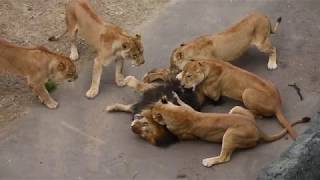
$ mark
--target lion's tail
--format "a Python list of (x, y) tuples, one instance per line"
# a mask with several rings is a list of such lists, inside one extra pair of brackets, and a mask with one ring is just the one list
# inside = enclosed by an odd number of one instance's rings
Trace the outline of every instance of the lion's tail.
[[(265, 133), (261, 130), (259, 128), (260, 137), (263, 141), (267, 142), (271, 142), (277, 140), (278, 140), (283, 137), (283, 136), (287, 134), (287, 129), (284, 129), (282, 130), (278, 133), (274, 134), (270, 136)], [(296, 121), (291, 124), (291, 126), (294, 126), (301, 123), (306, 123), (310, 121), (310, 118), (309, 117), (305, 117), (300, 120)]]
[(56, 36), (52, 36), (48, 38), (48, 41), (59, 41), (61, 37), (62, 37), (67, 33), (67, 29), (61, 34)]
[(282, 17), (278, 17), (277, 20), (276, 24), (272, 27), (271, 25), (270, 32), (272, 34), (276, 33), (277, 30), (280, 23), (281, 23), (282, 19)]
[(288, 120), (284, 115), (281, 109), (282, 108), (277, 108), (275, 114), (275, 115), (280, 123), (284, 128), (288, 130), (288, 132), (293, 139), (296, 139), (297, 135), (298, 136), (296, 132), (294, 130), (290, 124)]

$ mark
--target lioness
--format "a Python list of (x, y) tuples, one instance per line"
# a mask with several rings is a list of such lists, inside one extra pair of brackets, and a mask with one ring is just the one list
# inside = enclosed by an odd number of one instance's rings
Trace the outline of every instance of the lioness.
[(153, 83), (144, 83), (138, 80), (134, 76), (129, 76), (124, 79), (126, 85), (143, 94), (140, 100), (133, 104), (116, 104), (107, 106), (106, 110), (110, 112), (114, 111), (118, 111), (129, 112), (133, 114), (133, 120), (139, 120), (134, 122), (131, 127), (132, 131), (151, 144), (159, 146), (167, 146), (177, 141), (177, 138), (169, 131), (165, 127), (160, 125), (152, 120), (152, 117), (148, 116), (142, 116), (141, 113), (143, 111), (149, 109), (164, 95), (175, 103), (175, 99), (172, 94), (172, 90), (173, 91), (177, 92), (183, 100), (195, 109), (200, 110), (200, 109), (204, 103), (205, 99), (204, 95), (200, 93), (195, 92), (189, 89), (185, 89), (181, 87), (179, 81), (172, 79), (168, 79), (167, 81), (160, 83), (155, 82)]
[(71, 43), (71, 51), (70, 58), (74, 60), (79, 59), (77, 48), (75, 44), (77, 32), (79, 31), (82, 36), (88, 44), (92, 46), (97, 52), (97, 54), (94, 63), (92, 75), (92, 82), (90, 88), (85, 95), (89, 98), (95, 97), (99, 91), (100, 80), (103, 66), (109, 65), (112, 61), (116, 61), (115, 78), (116, 84), (119, 86), (124, 86), (123, 81), (124, 77), (122, 72), (123, 68), (124, 59), (131, 59), (134, 66), (138, 66), (144, 63), (143, 48), (141, 41), (141, 36), (137, 34), (135, 37), (130, 36), (122, 29), (120, 27), (104, 21), (98, 16), (96, 14), (87, 0), (70, 0), (66, 7), (66, 25), (67, 27), (65, 32), (59, 36), (55, 37), (50, 37), (49, 40), (52, 41), (59, 40), (64, 34), (68, 33)]
[(58, 102), (52, 99), (45, 87), (45, 83), (50, 79), (57, 82), (64, 80), (72, 81), (76, 79), (77, 75), (76, 68), (73, 62), (68, 58), (51, 52), (45, 48), (41, 46), (32, 48), (28, 48), (20, 47), (13, 45), (4, 40), (0, 39), (0, 73), (9, 73), (19, 75), (25, 77), (28, 85), (32, 90), (35, 95), (39, 97), (40, 101), (45, 104), (48, 108), (53, 109), (58, 107)]
[(177, 75), (177, 79), (181, 80), (181, 85), (187, 88), (197, 88), (197, 90), (202, 92), (208, 97), (215, 100), (221, 96), (226, 96), (233, 99), (238, 100), (243, 102), (245, 106), (255, 114), (266, 116), (270, 116), (275, 115), (281, 124), (286, 128), (293, 139), (296, 139), (297, 134), (290, 125), (288, 121), (283, 114), (281, 106), (281, 99), (278, 91), (274, 85), (269, 81), (263, 79), (254, 74), (234, 66), (229, 63), (216, 59), (212, 60), (197, 60), (187, 63), (184, 67), (182, 72)]
[[(257, 127), (253, 114), (249, 111), (239, 106), (232, 108), (228, 114), (218, 113), (202, 113), (194, 110), (193, 108), (186, 104), (175, 95), (180, 106), (174, 104), (168, 101), (165, 97), (160, 100), (149, 110), (143, 111), (142, 115), (147, 116), (152, 116), (153, 120), (166, 127), (181, 140), (186, 140), (199, 139), (211, 142), (219, 143), (222, 142), (222, 148), (219, 156), (203, 159), (202, 164), (207, 167), (218, 164), (227, 162), (229, 161), (234, 150), (241, 148), (251, 148), (256, 146), (257, 142), (261, 140), (267, 142), (275, 141), (283, 137), (288, 132), (284, 129), (278, 133), (270, 136), (266, 134)], [(293, 125), (309, 121), (311, 118), (303, 118), (302, 120), (296, 121)]]
[(266, 16), (256, 12), (249, 15), (234, 25), (230, 27), (224, 31), (217, 34), (202, 36), (195, 39), (187, 43), (180, 44), (182, 45), (174, 50), (171, 56), (170, 65), (171, 72), (172, 71), (182, 70), (183, 66), (192, 58), (199, 58), (212, 59), (216, 58), (221, 59), (225, 61), (230, 61), (234, 60), (243, 54), (248, 49), (250, 45), (254, 45), (262, 52), (269, 54), (268, 69), (277, 69), (276, 54), (276, 48), (272, 46), (269, 35), (277, 31), (278, 26), (281, 21), (281, 17), (278, 18), (276, 23), (273, 28), (269, 20)]

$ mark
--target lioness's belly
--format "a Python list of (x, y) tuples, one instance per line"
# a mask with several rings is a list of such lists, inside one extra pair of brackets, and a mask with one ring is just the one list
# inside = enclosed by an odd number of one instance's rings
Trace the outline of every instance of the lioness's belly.
[(220, 59), (227, 61), (231, 61), (241, 56), (249, 47), (251, 42), (251, 38), (245, 37), (241, 37), (241, 36), (236, 38), (224, 37), (217, 37), (215, 41), (214, 48), (214, 53), (213, 51), (214, 56)]

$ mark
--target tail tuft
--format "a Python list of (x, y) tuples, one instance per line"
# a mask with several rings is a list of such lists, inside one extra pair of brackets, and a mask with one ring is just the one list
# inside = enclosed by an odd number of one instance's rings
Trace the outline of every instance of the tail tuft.
[(302, 123), (306, 123), (311, 121), (311, 118), (309, 117), (303, 117), (301, 121)]
[(48, 38), (48, 41), (57, 41), (58, 39), (54, 36), (52, 36)]
[(277, 23), (281, 23), (282, 19), (282, 17), (281, 16), (277, 18)]

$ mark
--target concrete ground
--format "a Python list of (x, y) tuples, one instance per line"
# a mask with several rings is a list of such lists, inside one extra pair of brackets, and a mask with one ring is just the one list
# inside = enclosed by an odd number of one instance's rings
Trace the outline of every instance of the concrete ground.
[[(0, 134), (0, 179), (156, 179), (235, 179), (255, 179), (260, 169), (277, 158), (293, 141), (285, 138), (271, 144), (260, 144), (254, 149), (238, 151), (232, 156), (231, 162), (210, 168), (202, 167), (201, 162), (203, 158), (217, 155), (220, 151), (220, 145), (203, 142), (182, 142), (165, 149), (156, 147), (146, 143), (130, 131), (130, 115), (121, 113), (109, 114), (103, 111), (106, 105), (118, 102), (127, 103), (134, 102), (138, 95), (127, 88), (117, 88), (113, 82), (114, 65), (105, 69), (99, 96), (93, 100), (86, 99), (84, 95), (90, 84), (92, 61), (82, 64), (79, 80), (75, 82), (73, 86), (67, 83), (59, 88), (53, 95), (60, 103), (60, 108), (56, 110), (48, 110), (43, 105), (36, 103), (29, 109), (29, 113), (14, 123)], [(320, 2), (316, 0), (303, 1), (295, 0), (272, 1), (264, 0), (255, 1), (243, 0), (220, 1), (216, 0), (194, 0), (184, 1), (171, 1), (155, 19), (141, 27), (145, 49), (146, 64), (139, 68), (131, 69), (127, 68), (126, 73), (141, 76), (153, 67), (166, 67), (171, 50), (182, 42), (202, 34), (218, 32), (238, 20), (252, 10), (259, 10), (266, 14), (274, 21), (278, 16), (282, 16), (283, 21), (277, 34), (273, 35), (272, 40), (278, 51), (279, 68), (273, 72), (266, 69), (267, 57), (253, 48), (235, 63), (242, 67), (274, 82), (282, 95), (284, 111), (287, 117), (292, 121), (305, 116), (310, 116), (319, 110), (320, 101), (319, 80), (320, 63), (318, 59), (320, 53), (318, 49), (320, 45), (319, 36), (320, 22), (317, 16), (320, 12)], [(259, 126), (267, 132), (276, 132), (281, 128), (275, 118), (270, 118), (266, 120), (258, 120)], [(238, 102), (228, 101), (223, 105), (219, 107), (206, 107), (205, 111), (226, 112)], [(305, 100), (301, 102), (294, 89), (287, 85), (295, 82), (301, 89)], [(302, 125), (295, 128), (300, 134), (309, 125)]]

